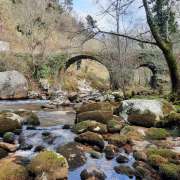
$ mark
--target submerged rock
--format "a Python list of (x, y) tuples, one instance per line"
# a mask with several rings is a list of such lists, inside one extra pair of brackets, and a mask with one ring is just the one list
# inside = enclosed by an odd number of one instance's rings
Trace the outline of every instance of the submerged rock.
[(20, 73), (16, 71), (7, 71), (3, 72), (0, 72), (0, 99), (18, 99), (27, 98), (28, 94), (28, 83), (25, 77)]
[(75, 141), (79, 142), (83, 144), (87, 144), (91, 146), (96, 146), (102, 150), (104, 147), (104, 141), (102, 136), (98, 134), (91, 132), (86, 132), (81, 134), (75, 138)]
[(87, 159), (86, 158), (84, 152), (83, 152), (81, 147), (80, 144), (74, 142), (70, 142), (72, 143), (69, 143), (65, 145), (61, 146), (57, 148), (57, 152), (63, 155), (67, 160), (69, 165), (69, 169), (72, 170), (77, 169), (79, 167), (84, 165)]
[(66, 179), (68, 176), (68, 164), (66, 160), (63, 156), (50, 151), (43, 151), (45, 152), (41, 152), (36, 156), (34, 157), (28, 167), (29, 171), (34, 174), (35, 174), (37, 178), (39, 178), (43, 176), (47, 179), (49, 180), (62, 179)]
[(95, 168), (92, 168), (88, 169), (84, 169), (81, 173), (80, 175), (81, 179), (82, 180), (92, 180), (90, 179), (94, 180), (92, 179), (99, 180), (105, 180), (106, 178), (106, 176), (104, 172)]
[(92, 121), (89, 120), (85, 121), (78, 123), (73, 126), (73, 132), (77, 133), (78, 134), (88, 131), (95, 132), (102, 134), (107, 133), (107, 126), (104, 124), (99, 123), (95, 121)]
[(129, 160), (127, 157), (121, 154), (116, 158), (116, 161), (119, 163), (127, 163)]
[(116, 172), (116, 173), (126, 175), (130, 177), (130, 178), (134, 176), (137, 176), (137, 174), (135, 170), (128, 166), (125, 166), (121, 165), (119, 166), (115, 166), (114, 169)]

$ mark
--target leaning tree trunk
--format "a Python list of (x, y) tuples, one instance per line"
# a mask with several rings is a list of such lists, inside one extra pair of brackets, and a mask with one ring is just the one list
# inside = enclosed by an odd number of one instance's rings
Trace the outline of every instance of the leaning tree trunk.
[(180, 96), (180, 67), (179, 69), (178, 64), (172, 48), (168, 48), (168, 49), (163, 50), (163, 53), (164, 55), (169, 69), (170, 75), (172, 86), (172, 92)]

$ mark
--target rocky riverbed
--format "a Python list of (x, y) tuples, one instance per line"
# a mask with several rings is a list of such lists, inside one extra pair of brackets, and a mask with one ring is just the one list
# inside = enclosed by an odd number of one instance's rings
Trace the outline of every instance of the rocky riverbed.
[(0, 101), (0, 133), (1, 137), (0, 142), (0, 180), (5, 180), (8, 178), (11, 180), (25, 180), (30, 179), (44, 180), (67, 179), (72, 180), (77, 179), (95, 179), (99, 180), (104, 179), (115, 179), (119, 180), (138, 179), (166, 179), (179, 180), (180, 170), (180, 148), (179, 129), (180, 115), (171, 104), (163, 100), (131, 100), (119, 102), (95, 102), (89, 100), (83, 103), (73, 103), (67, 106), (58, 106), (48, 108), (49, 101), (35, 100), (24, 101)]

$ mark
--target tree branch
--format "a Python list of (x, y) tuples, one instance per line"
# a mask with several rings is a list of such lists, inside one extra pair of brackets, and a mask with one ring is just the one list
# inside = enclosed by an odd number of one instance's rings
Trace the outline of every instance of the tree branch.
[(142, 40), (135, 37), (129, 36), (130, 35), (121, 34), (113, 32), (110, 32), (99, 30), (99, 33), (111, 35), (117, 36), (125, 38), (139, 42), (153, 45), (157, 45), (157, 43), (155, 42), (150, 41), (146, 40)]

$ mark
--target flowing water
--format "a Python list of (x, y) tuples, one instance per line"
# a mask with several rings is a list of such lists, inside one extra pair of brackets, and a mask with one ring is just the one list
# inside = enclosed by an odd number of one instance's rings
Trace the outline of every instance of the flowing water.
[[(41, 106), (49, 101), (37, 100), (25, 100), (23, 101), (0, 101), (0, 111), (6, 109), (13, 110), (19, 110), (21, 109), (30, 110), (36, 113), (40, 119), (41, 125), (35, 129), (28, 129), (24, 125), (21, 136), (24, 139), (25, 143), (33, 145), (32, 149), (27, 151), (19, 150), (16, 153), (16, 155), (25, 157), (30, 159), (37, 154), (33, 150), (38, 146), (42, 146), (49, 150), (55, 151), (57, 147), (68, 143), (73, 141), (76, 135), (69, 130), (63, 129), (63, 125), (67, 124), (71, 125), (74, 124), (75, 118), (75, 112), (72, 107), (61, 107), (55, 110), (42, 110)], [(103, 157), (99, 159), (92, 159), (89, 154), (86, 154), (87, 158), (87, 163), (83, 166), (71, 172), (70, 170), (68, 180), (80, 180), (80, 174), (82, 170), (86, 168), (95, 167), (103, 171), (106, 175), (108, 180), (129, 180), (130, 178), (128, 176), (120, 174), (120, 175), (115, 172), (113, 168), (119, 164), (114, 159), (110, 161), (106, 160), (103, 153)], [(132, 155), (128, 155), (129, 162), (122, 165), (127, 165), (131, 166), (135, 160)], [(51, 139), (50, 141), (43, 138), (42, 133), (44, 133), (48, 131), (51, 135)], [(136, 179), (133, 176), (131, 179)]]

